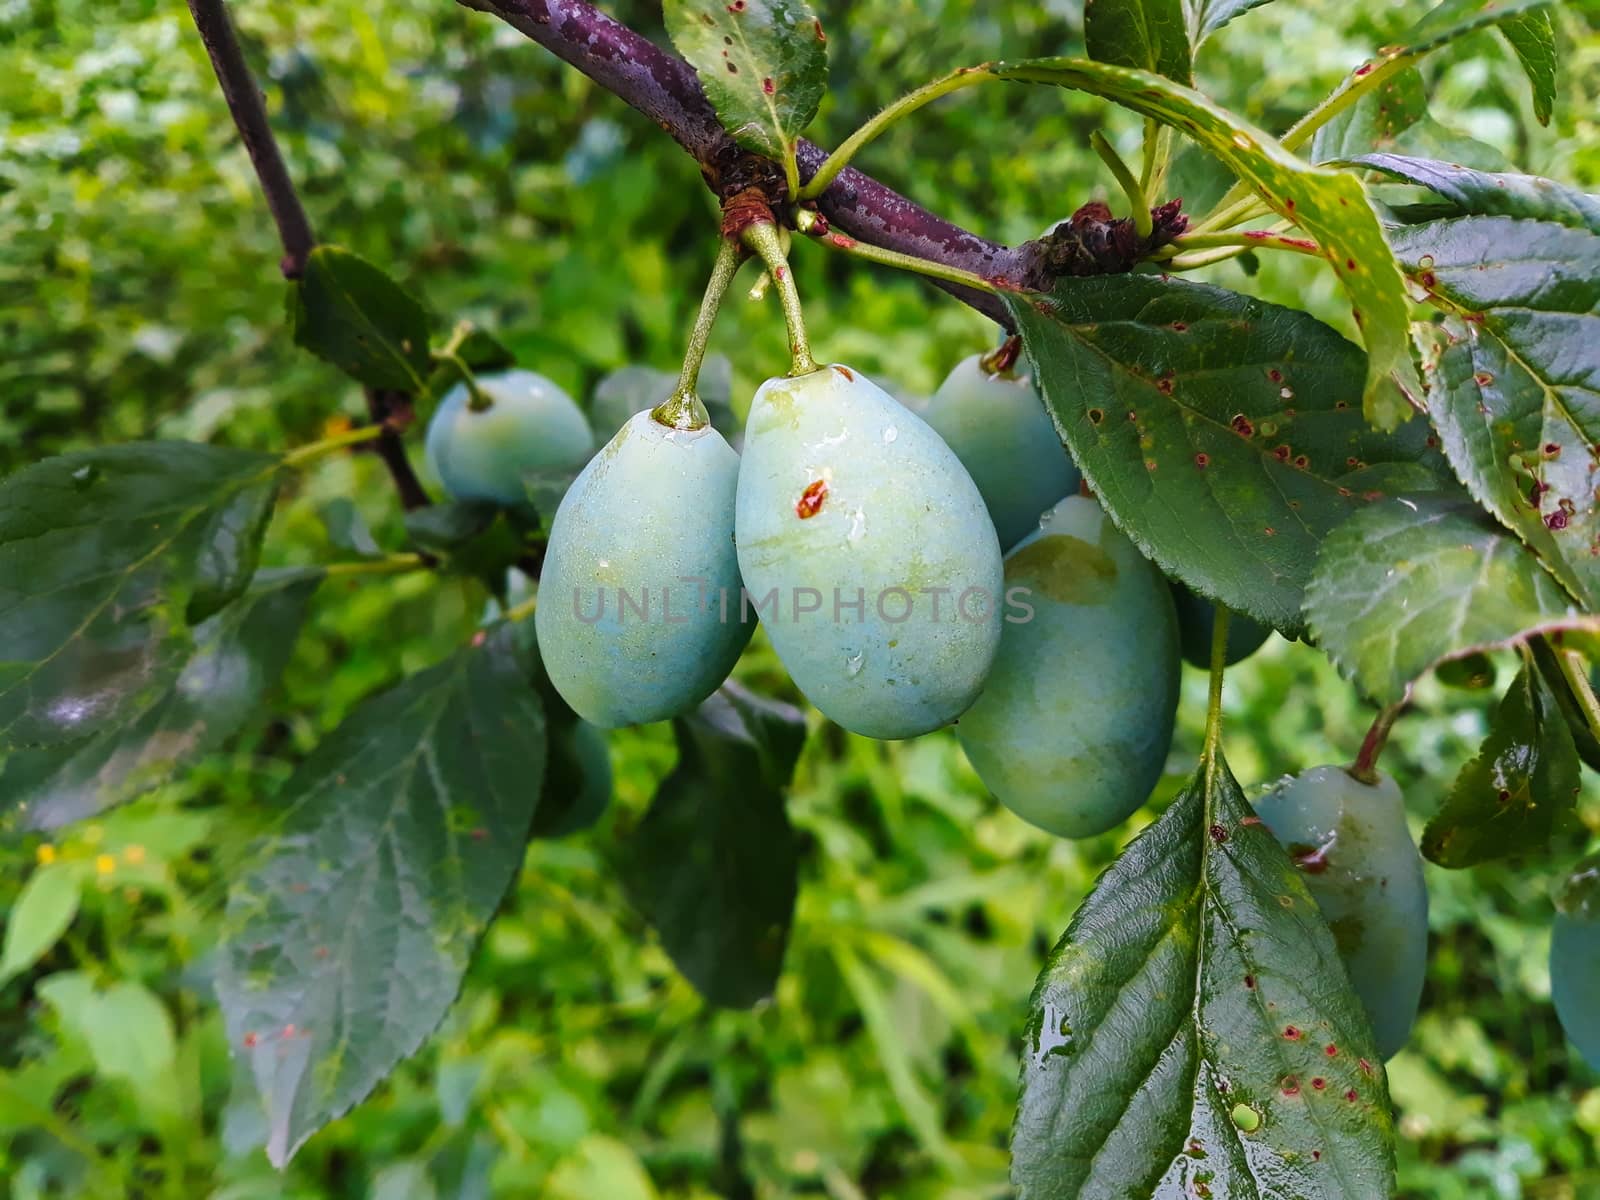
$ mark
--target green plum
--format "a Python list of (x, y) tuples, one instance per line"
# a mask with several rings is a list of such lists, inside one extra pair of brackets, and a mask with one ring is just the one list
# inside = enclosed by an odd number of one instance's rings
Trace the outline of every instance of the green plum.
[(1600, 1071), (1600, 858), (1590, 858), (1570, 880), (1561, 895), (1553, 927), (1549, 963), (1552, 997), (1565, 1034), (1591, 1068)]
[[(1211, 601), (1195, 593), (1179, 581), (1173, 580), (1171, 584), (1178, 617), (1183, 659), (1203, 670), (1209, 670), (1216, 609)], [(1224, 664), (1232, 665), (1248, 657), (1261, 647), (1274, 630), (1240, 613), (1230, 613)]]
[(1008, 550), (1037, 528), (1041, 514), (1060, 499), (1077, 491), (1082, 478), (1068, 454), (1029, 375), (1019, 371), (992, 373), (984, 367), (984, 356), (974, 355), (959, 362), (926, 405), (922, 415), (954, 451), (977, 485), (995, 526), (1002, 550)]
[(669, 719), (696, 706), (728, 677), (755, 624), (741, 611), (739, 570), (732, 538), (739, 457), (709, 423), (693, 430), (671, 427), (646, 410), (631, 417), (577, 477), (559, 505), (552, 526), (542, 574), (536, 624), (540, 653), (553, 686), (577, 714), (605, 728)]
[(956, 725), (956, 734), (976, 772), (994, 795), (1018, 816), (1061, 837), (1087, 837), (1117, 826), (1145, 801), (1163, 771), (1173, 733), (1179, 686), (1178, 632), (1171, 594), (1158, 570), (1114, 527), (1095, 500), (1069, 495), (1044, 514), (1039, 528), (1005, 556), (1007, 614), (999, 654), (980, 698)]
[(829, 718), (853, 732), (884, 739), (913, 737), (958, 718), (977, 696), (1000, 641), (1002, 570), (998, 541), (979, 492), (953, 452), (926, 423), (852, 368), (833, 365), (796, 377), (770, 379), (759, 388), (751, 407), (739, 477), (735, 528), (740, 566), (752, 608), (760, 614), (779, 657), (800, 689)]
[(431, 469), (452, 498), (493, 502), (507, 506), (523, 505), (527, 498), (527, 476), (541, 472), (577, 471), (594, 451), (594, 438), (588, 422), (570, 396), (550, 380), (532, 371), (514, 370), (477, 377), (477, 388), (491, 403), (483, 410), (472, 409), (469, 391), (463, 382), (450, 389), (434, 413), (426, 436), (426, 455)]
[(1322, 766), (1277, 782), (1257, 802), (1257, 814), (1290, 854), (1329, 925), (1356, 992), (1370, 1020), (1380, 1054), (1388, 1059), (1404, 1045), (1416, 1017), (1426, 970), (1428, 902), (1421, 858), (1407, 827), (1401, 793), (1392, 779), (1379, 773), (1374, 784), (1363, 783), (1342, 767)]

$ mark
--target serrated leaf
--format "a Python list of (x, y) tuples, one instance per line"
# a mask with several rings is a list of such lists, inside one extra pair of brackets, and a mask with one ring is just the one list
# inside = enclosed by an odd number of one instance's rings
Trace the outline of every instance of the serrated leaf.
[(1555, 0), (1444, 0), (1417, 22), (1400, 40), (1400, 45), (1385, 52), (1391, 55), (1403, 57), (1419, 57), (1476, 30), (1518, 19), (1521, 15), (1549, 7)]
[(1188, 0), (1191, 41), (1196, 48), (1212, 33), (1248, 11), (1265, 5), (1270, 0)]
[(0, 482), (0, 748), (63, 744), (121, 725), (169, 688), (192, 646), (190, 627), (240, 594), (253, 574), (276, 486), (274, 457), (193, 443), (147, 441), (90, 450), (37, 463)]
[(784, 806), (784, 792), (805, 736), (803, 716), (791, 706), (759, 697), (730, 681), (692, 713), (674, 721), (680, 761), (657, 792), (649, 812), (619, 854), (619, 873), (631, 900), (656, 929), (674, 964), (711, 1004), (745, 1008), (770, 994), (781, 968), (797, 890), (798, 850)]
[(676, 49), (694, 68), (724, 127), (742, 147), (781, 161), (792, 161), (799, 136), (816, 114), (826, 85), (827, 65), (824, 29), (807, 0), (664, 0), (663, 9), (666, 27)]
[(1397, 256), (1447, 316), (1439, 326), (1422, 326), (1430, 414), (1447, 457), (1468, 490), (1506, 526), (1517, 532), (1590, 610), (1600, 608), (1600, 280), (1600, 236), (1551, 221), (1494, 216), (1468, 216), (1390, 230)]
[(1048, 407), (1084, 476), (1116, 522), (1161, 568), (1199, 592), (1289, 633), (1300, 628), (1303, 593), (1322, 538), (1357, 509), (1392, 488), (1427, 487), (1432, 469), (1444, 469), (1425, 444), (1427, 433), (1419, 421), (1390, 436), (1370, 429), (1359, 409), (1364, 365), (1361, 350), (1303, 312), (1269, 304), (1212, 286), (1129, 275), (1061, 281), (1050, 298), (1031, 295), (1006, 298)]
[(1380, 1200), (1391, 1195), (1394, 1172), (1392, 1120), (1385, 1081), (1367, 1021), (1319, 910), (1287, 856), (1250, 809), (1221, 757), (1201, 767), (1162, 817), (1142, 832), (1098, 881), (1052, 953), (1030, 1000), (1011, 1173), (1020, 1200), (1188, 1200), (1203, 1194), (1235, 1200)]
[(82, 886), (81, 873), (73, 863), (55, 863), (39, 867), (28, 879), (5, 918), (4, 939), (0, 949), (0, 987), (30, 968), (53, 947), (71, 924), (78, 911)]
[(1477, 506), (1459, 496), (1416, 496), (1382, 501), (1355, 516), (1325, 541), (1306, 595), (1309, 628), (1323, 650), (1378, 704), (1398, 702), (1411, 682), (1442, 661), (1492, 649), (1517, 645), (1536, 635), (1566, 629), (1600, 629), (1600, 618), (1581, 612), (1522, 542), (1500, 530)]
[(1579, 789), (1579, 764), (1572, 738), (1552, 692), (1538, 671), (1526, 665), (1510, 686), (1492, 720), (1490, 731), (1475, 758), (1462, 769), (1444, 802), (1426, 826), (1420, 848), (1425, 857), (1445, 868), (1459, 868), (1548, 849), (1553, 834), (1572, 821), (1572, 808)]
[(477, 645), (361, 704), (305, 760), (285, 787), (281, 825), (230, 893), (217, 984), (231, 1046), (248, 1060), (269, 1115), (268, 1156), (281, 1167), (312, 1133), (356, 1103), (432, 1033), (456, 996), (473, 947), (518, 869), (540, 791), (546, 735), (538, 695), (522, 671), (503, 626)]
[(322, 521), (330, 546), (360, 559), (374, 559), (383, 557), (384, 552), (374, 538), (364, 518), (354, 503), (347, 497), (340, 496), (318, 506), (317, 515)]
[(1313, 161), (1327, 165), (1349, 165), (1348, 160), (1374, 151), (1396, 151), (1440, 157), (1491, 169), (1505, 165), (1504, 157), (1495, 148), (1448, 128), (1429, 114), (1427, 86), (1419, 69), (1409, 66), (1399, 70), (1332, 117), (1314, 135), (1310, 156)]
[(1431, 190), (1455, 207), (1457, 215), (1503, 216), (1548, 221), (1600, 235), (1600, 197), (1539, 177), (1521, 174), (1480, 171), (1455, 163), (1395, 154), (1366, 154), (1344, 160), (1344, 165), (1365, 167)]
[(1510, 17), (1500, 21), (1499, 28), (1528, 77), (1531, 86), (1535, 117), (1541, 125), (1548, 125), (1553, 112), (1556, 91), (1557, 53), (1554, 25), (1548, 7)]
[(1402, 279), (1385, 242), (1378, 218), (1360, 181), (1349, 172), (1307, 164), (1266, 133), (1194, 91), (1150, 72), (1067, 58), (1000, 63), (991, 69), (1000, 77), (1075, 88), (1099, 95), (1177, 129), (1218, 157), (1277, 214), (1293, 222), (1315, 238), (1350, 299), (1369, 354), (1362, 401), (1370, 421), (1391, 429), (1409, 416), (1409, 408), (1394, 392), (1420, 400), (1421, 386), (1412, 363), (1408, 329), (1410, 306)]
[(1086, 0), (1084, 7), (1084, 34), (1087, 52), (1096, 61), (1151, 71), (1186, 85), (1192, 82), (1190, 35), (1183, 0)]
[(0, 813), (10, 813), (17, 828), (47, 831), (92, 815), (133, 798), (169, 777), (176, 766), (215, 749), (249, 719), (287, 661), (311, 597), (323, 576), (319, 569), (264, 572), (245, 595), (196, 628), (190, 654), (163, 694), (127, 723), (66, 746), (21, 751), (7, 758), (0, 776)]
[(377, 266), (341, 247), (324, 245), (313, 250), (294, 292), (291, 310), (295, 343), (333, 365), (358, 382), (368, 386), (417, 393), (424, 391), (430, 370), (429, 323), (426, 311), (409, 293)]

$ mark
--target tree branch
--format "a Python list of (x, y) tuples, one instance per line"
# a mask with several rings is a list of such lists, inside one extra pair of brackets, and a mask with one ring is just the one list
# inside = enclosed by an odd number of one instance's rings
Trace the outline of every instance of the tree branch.
[(262, 95), (254, 82), (222, 0), (189, 0), (189, 7), (236, 126), (251, 159), (285, 251), (280, 267), (284, 277), (298, 279), (315, 244), (314, 234), (271, 131)]
[[(722, 127), (691, 66), (583, 0), (458, 0), (463, 5), (498, 17), (644, 114), (668, 133), (697, 161), (711, 189), (724, 199), (754, 185), (775, 200), (783, 186), (779, 165), (740, 148)], [(1015, 290), (1037, 281), (1032, 243), (1014, 249), (986, 240), (934, 214), (854, 168), (849, 168), (819, 197), (819, 208), (834, 227), (870, 244), (959, 268)], [(1001, 324), (1010, 324), (1004, 305), (994, 296), (945, 281), (932, 282)], [(802, 180), (810, 179), (826, 157), (825, 150), (809, 142), (801, 142), (798, 155)]]

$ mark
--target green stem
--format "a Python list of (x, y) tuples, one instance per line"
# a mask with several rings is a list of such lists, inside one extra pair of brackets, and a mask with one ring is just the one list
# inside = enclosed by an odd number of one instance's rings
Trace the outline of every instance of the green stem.
[(429, 567), (432, 563), (425, 556), (415, 553), (401, 553), (377, 559), (336, 562), (325, 566), (324, 571), (328, 577), (350, 577), (368, 575), (388, 575), (405, 573)]
[(1165, 185), (1172, 158), (1171, 149), (1174, 133), (1172, 128), (1148, 116), (1145, 121), (1145, 136), (1143, 150), (1143, 164), (1140, 179), (1140, 188), (1145, 197), (1154, 197), (1160, 194)]
[(1111, 171), (1127, 197), (1136, 232), (1141, 239), (1149, 239), (1153, 229), (1153, 222), (1147, 197), (1139, 181), (1101, 132), (1097, 130), (1091, 134), (1091, 145)]
[(284, 454), (280, 465), (298, 468), (345, 447), (374, 440), (384, 435), (386, 428), (382, 425), (370, 425), (356, 428), (328, 438), (299, 447)]
[(959, 69), (910, 92), (882, 110), (863, 124), (832, 152), (797, 195), (799, 201), (810, 200), (820, 196), (861, 149), (896, 122), (934, 100), (958, 90), (997, 78), (988, 72), (987, 65)]
[(1399, 701), (1384, 708), (1377, 714), (1364, 739), (1355, 761), (1348, 770), (1349, 776), (1366, 785), (1373, 786), (1378, 782), (1377, 764), (1386, 745), (1393, 725), (1410, 704), (1411, 691), (1409, 684), (1405, 694)]
[(1165, 257), (1173, 257), (1190, 250), (1215, 248), (1262, 249), (1281, 250), (1321, 258), (1325, 256), (1320, 245), (1311, 239), (1290, 236), (1278, 231), (1255, 230), (1236, 232), (1201, 233), (1179, 235), (1171, 244), (1175, 252)]
[(743, 240), (765, 263), (778, 290), (788, 330), (792, 359), (791, 376), (809, 374), (818, 368), (811, 352), (804, 322), (803, 310), (777, 227), (763, 221), (747, 226), (742, 233)]
[(722, 299), (742, 263), (743, 255), (737, 243), (723, 237), (719, 243), (718, 254), (690, 335), (676, 389), (672, 395), (652, 412), (653, 419), (667, 426), (688, 430), (704, 428), (709, 422), (709, 415), (696, 390), (698, 377)]
[(536, 611), (537, 603), (537, 592), (523, 601), (509, 609), (503, 615), (503, 620), (509, 623), (519, 622), (529, 617)]
[(1552, 647), (1563, 674), (1594, 736), (1600, 740), (1600, 703), (1590, 683), (1587, 660), (1577, 651)]
[(1209, 779), (1214, 777), (1219, 757), (1222, 716), (1222, 691), (1227, 653), (1228, 628), (1231, 614), (1225, 606), (1217, 604), (1215, 610), (1210, 661), (1210, 677), (1203, 754)]
[(865, 243), (841, 233), (829, 232), (816, 236), (816, 241), (864, 260), (958, 284), (994, 294), (1000, 290), (990, 281), (970, 271)]

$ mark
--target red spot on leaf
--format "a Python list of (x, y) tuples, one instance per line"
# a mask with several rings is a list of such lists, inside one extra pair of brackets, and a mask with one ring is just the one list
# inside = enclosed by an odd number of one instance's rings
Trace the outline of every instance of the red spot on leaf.
[(1285, 1026), (1283, 1037), (1287, 1040), (1299, 1040), (1302, 1036), (1302, 1031), (1297, 1027), (1293, 1025)]
[(1334, 1044), (1330, 1043), (1325, 1046), (1325, 1053), (1329, 1058), (1338, 1056), (1338, 1047)]
[(816, 515), (821, 509), (829, 490), (827, 482), (822, 479), (817, 479), (807, 486), (795, 504), (796, 515), (801, 519), (808, 519)]
[(1176, 332), (1187, 332), (1188, 326), (1185, 322), (1176, 321), (1171, 324), (1171, 328)]
[(1244, 984), (1247, 989), (1254, 990), (1256, 985), (1255, 976), (1247, 974), (1244, 978)]
[(1209, 828), (1209, 834), (1212, 840), (1217, 844), (1222, 844), (1226, 842), (1228, 838), (1226, 829), (1220, 824), (1212, 824)]
[(1283, 1095), (1291, 1097), (1298, 1095), (1300, 1091), (1299, 1083), (1297, 1077), (1292, 1075), (1287, 1075), (1281, 1081), (1281, 1090)]
[(1311, 1085), (1314, 1090), (1320, 1091), (1325, 1089), (1326, 1085), (1326, 1080), (1321, 1077), (1314, 1077), (1311, 1081)]
[(1357, 68), (1353, 74), (1357, 77), (1361, 77), (1370, 73), (1373, 68), (1372, 63), (1365, 63)]
[(1255, 427), (1248, 417), (1243, 412), (1234, 415), (1230, 423), (1233, 430), (1241, 436), (1247, 438), (1252, 437), (1255, 432)]
[(1209, 462), (1209, 457), (1206, 453), (1202, 452), (1195, 455), (1194, 460), (1197, 468), (1202, 469), (1208, 468)]
[(775, 94), (776, 89), (774, 80), (770, 77), (764, 77), (762, 83), (763, 90), (765, 94), (770, 96)]

